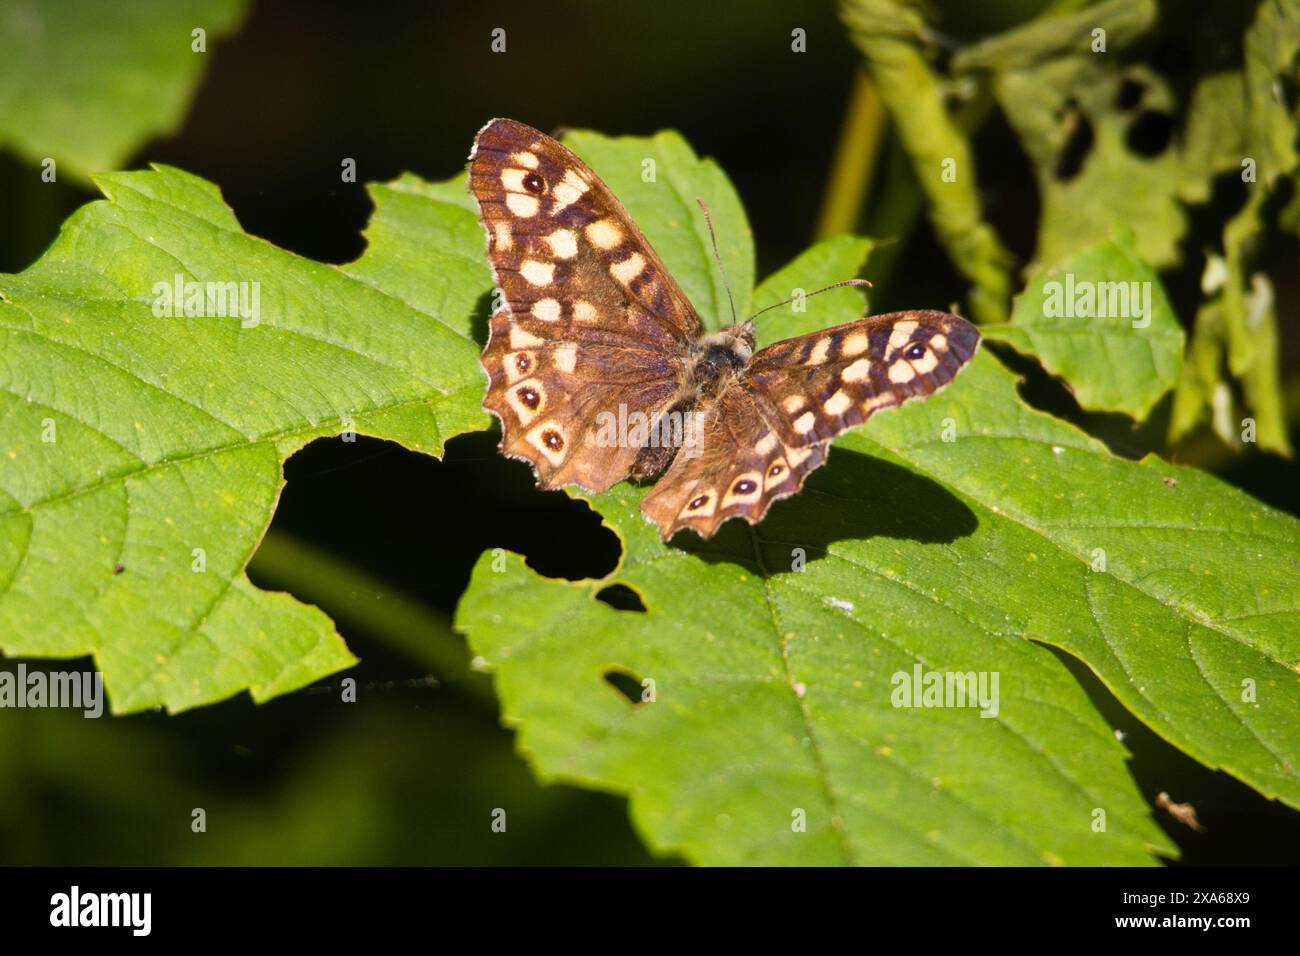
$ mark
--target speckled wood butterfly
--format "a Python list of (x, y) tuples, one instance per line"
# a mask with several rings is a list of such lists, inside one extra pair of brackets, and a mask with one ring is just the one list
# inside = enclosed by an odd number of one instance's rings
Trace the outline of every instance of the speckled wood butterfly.
[(555, 140), (522, 123), (496, 118), (479, 131), (469, 162), (469, 182), (488, 236), (489, 258), (506, 306), (492, 316), (482, 363), (490, 381), (484, 406), (502, 421), (502, 453), (529, 462), (542, 489), (571, 485), (602, 492), (624, 478), (659, 480), (641, 501), (641, 510), (666, 540), (683, 527), (708, 538), (730, 517), (760, 522), (773, 501), (796, 493), (809, 473), (825, 462), (830, 440), (867, 420), (877, 410), (934, 393), (953, 379), (979, 346), (977, 329), (959, 317), (935, 311), (906, 311), (871, 317), (776, 343), (756, 352), (752, 320), (706, 334), (697, 313), (619, 200), (579, 158)]

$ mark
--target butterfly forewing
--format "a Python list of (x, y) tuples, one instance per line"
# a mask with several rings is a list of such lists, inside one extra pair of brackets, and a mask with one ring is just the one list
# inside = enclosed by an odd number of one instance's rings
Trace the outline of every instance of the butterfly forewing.
[(669, 406), (683, 385), (688, 344), (701, 332), (698, 316), (619, 201), (583, 162), (555, 140), (521, 123), (498, 118), (480, 130), (469, 164), (470, 187), (488, 236), (488, 255), (506, 306), (491, 319), (489, 342), (482, 359), (490, 383), (485, 404), (503, 423), (502, 451), (531, 461), (544, 488), (573, 483), (601, 491), (627, 476), (638, 450), (597, 441), (598, 414), (657, 416)]
[(862, 423), (878, 410), (901, 404), (909, 399), (928, 396), (949, 383), (972, 356), (980, 341), (977, 329), (959, 317), (937, 311), (910, 311), (879, 315), (775, 343), (754, 355), (740, 382), (752, 392), (768, 417), (777, 423), (783, 440), (797, 447), (825, 442)]

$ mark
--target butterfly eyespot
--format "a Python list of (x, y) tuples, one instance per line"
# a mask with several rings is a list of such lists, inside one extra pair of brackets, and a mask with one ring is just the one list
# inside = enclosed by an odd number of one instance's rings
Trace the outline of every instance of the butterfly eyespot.
[(528, 356), (524, 355), (519, 355), (516, 359), (516, 367), (520, 373), (526, 373), (530, 370), (532, 363)]
[(564, 440), (558, 432), (553, 430), (548, 430), (542, 434), (543, 441), (550, 450), (555, 451), (561, 450), (564, 446)]
[(784, 469), (783, 465), (777, 464), (771, 467), (768, 472), (768, 477), (776, 477), (783, 473)]
[(543, 192), (545, 184), (541, 175), (536, 172), (530, 172), (523, 177), (522, 184), (525, 189), (532, 193), (539, 194)]
[[(540, 396), (537, 390), (531, 387), (524, 387), (518, 391), (519, 398), (528, 408), (536, 410), (540, 404)], [(553, 433), (547, 432), (548, 435)]]
[(925, 346), (919, 343), (914, 343), (906, 349), (905, 356), (906, 358), (914, 361), (923, 358), (927, 350)]
[(688, 506), (688, 510), (697, 510), (705, 505), (709, 500), (708, 495), (701, 495), (690, 502)]
[(734, 493), (741, 495), (747, 495), (756, 490), (757, 486), (754, 481), (747, 479), (736, 483), (733, 489)]

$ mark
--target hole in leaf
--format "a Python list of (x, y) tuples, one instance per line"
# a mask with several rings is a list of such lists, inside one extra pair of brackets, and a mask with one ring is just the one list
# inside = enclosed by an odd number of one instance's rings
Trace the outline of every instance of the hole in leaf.
[(1146, 85), (1138, 79), (1127, 77), (1121, 81), (1116, 94), (1115, 105), (1117, 109), (1126, 111), (1133, 109), (1139, 105), (1146, 90)]
[(618, 583), (606, 587), (597, 593), (596, 598), (614, 608), (623, 611), (631, 611), (645, 613), (647, 609), (638, 593), (628, 586)]
[(1058, 180), (1067, 181), (1074, 178), (1080, 171), (1094, 144), (1095, 134), (1091, 120), (1071, 104), (1062, 115), (1067, 128), (1067, 134), (1053, 174)]
[(1163, 152), (1168, 146), (1173, 134), (1173, 120), (1168, 114), (1152, 110), (1147, 110), (1138, 114), (1130, 126), (1126, 135), (1126, 142), (1130, 150), (1144, 156), (1156, 156)]
[(643, 703), (642, 696), (643, 688), (641, 679), (625, 669), (619, 668), (609, 668), (603, 675), (603, 679), (623, 696), (631, 705), (638, 706)]

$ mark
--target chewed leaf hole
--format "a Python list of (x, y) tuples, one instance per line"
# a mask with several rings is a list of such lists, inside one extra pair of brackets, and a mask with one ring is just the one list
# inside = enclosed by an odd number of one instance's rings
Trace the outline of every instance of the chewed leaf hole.
[(1120, 84), (1116, 92), (1115, 103), (1116, 108), (1120, 110), (1129, 110), (1138, 106), (1141, 102), (1146, 90), (1145, 84), (1139, 80), (1131, 77), (1125, 77)]
[(630, 703), (634, 705), (639, 705), (643, 703), (643, 681), (627, 670), (619, 668), (610, 668), (603, 675), (603, 679), (616, 690)]
[(1157, 156), (1167, 148), (1173, 136), (1174, 126), (1172, 117), (1168, 113), (1152, 110), (1144, 110), (1138, 114), (1128, 129), (1126, 140), (1129, 149), (1143, 156)]
[(625, 585), (615, 583), (604, 588), (595, 595), (597, 599), (618, 610), (639, 612), (644, 613), (647, 609), (637, 592)]

